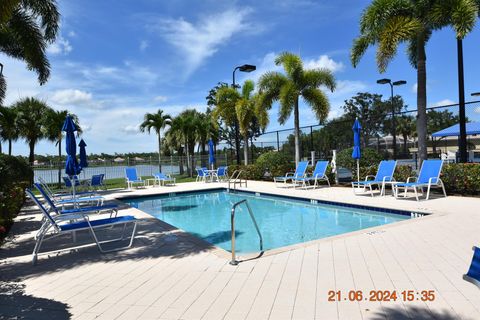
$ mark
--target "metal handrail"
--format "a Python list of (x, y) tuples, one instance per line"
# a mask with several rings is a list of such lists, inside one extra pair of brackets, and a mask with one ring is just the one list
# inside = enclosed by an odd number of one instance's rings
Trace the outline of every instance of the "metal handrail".
[[(228, 181), (228, 185), (227, 188), (230, 189), (230, 183), (234, 183), (233, 184), (234, 189), (236, 189), (236, 184), (239, 183), (241, 188), (242, 184), (242, 180), (240, 176), (241, 176), (244, 171), (242, 170), (235, 170)], [(245, 181), (245, 186), (247, 186), (247, 181), (245, 178), (244, 183)]]
[(246, 206), (248, 210), (250, 216), (253, 222), (258, 235), (260, 240), (260, 251), (263, 252), (263, 239), (259, 229), (257, 223), (250, 206), (249, 205), (247, 199), (243, 199), (232, 206), (231, 213), (231, 247), (232, 259), (230, 262), (231, 265), (238, 265), (239, 262), (236, 260), (235, 249), (235, 211), (237, 206), (243, 203), (245, 203)]

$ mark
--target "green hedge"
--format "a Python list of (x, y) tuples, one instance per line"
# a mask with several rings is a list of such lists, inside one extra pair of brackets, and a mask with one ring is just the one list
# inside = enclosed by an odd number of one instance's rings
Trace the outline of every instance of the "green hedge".
[(25, 189), (29, 184), (30, 186), (33, 179), (33, 171), (32, 169), (25, 160), (16, 157), (0, 154), (0, 236), (0, 241), (4, 238), (12, 224), (14, 219), (20, 211), (25, 199)]
[(458, 193), (464, 195), (480, 195), (480, 164), (475, 164), (467, 163), (465, 164), (445, 164), (442, 170), (441, 178), (445, 185), (447, 193)]
[(290, 162), (291, 159), (283, 152), (270, 151), (261, 155), (256, 161), (255, 164), (262, 172), (262, 178), (267, 171), (271, 174), (267, 177), (264, 178), (268, 180), (273, 180), (273, 177), (280, 176), (284, 176), (288, 172), (295, 170), (295, 166), (293, 162)]

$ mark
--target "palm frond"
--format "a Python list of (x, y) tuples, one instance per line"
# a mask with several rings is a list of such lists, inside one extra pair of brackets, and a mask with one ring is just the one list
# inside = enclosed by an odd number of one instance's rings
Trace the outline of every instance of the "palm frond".
[(29, 70), (33, 70), (37, 72), (40, 84), (44, 84), (47, 80), (50, 74), (50, 65), (45, 52), (46, 48), (46, 43), (41, 30), (37, 25), (35, 19), (20, 10), (15, 10), (13, 13), (11, 18), (8, 23), (9, 32), (2, 36), (9, 37), (7, 40), (15, 39), (15, 42), (9, 41), (5, 44), (1, 43), (1, 50), (12, 57), (21, 59), (25, 61)]
[(354, 40), (352, 48), (350, 52), (350, 59), (353, 66), (353, 67), (357, 67), (358, 63), (365, 53), (369, 46), (374, 45), (375, 41), (373, 37), (369, 35), (363, 35), (358, 37)]
[(322, 91), (317, 88), (307, 88), (302, 92), (302, 96), (305, 102), (310, 106), (314, 113), (317, 119), (322, 123), (326, 120), (330, 109), (330, 105), (327, 97)]
[(8, 21), (9, 20), (14, 9), (20, 4), (21, 0), (2, 0), (2, 4), (0, 10), (0, 25), (2, 25)]
[(250, 99), (251, 95), (255, 88), (254, 82), (251, 80), (246, 80), (243, 85), (242, 88), (242, 97), (245, 99)]
[(288, 77), (294, 81), (295, 83), (299, 83), (301, 78), (303, 77), (303, 63), (299, 56), (288, 52), (283, 52), (276, 57), (275, 62), (276, 65), (282, 65)]
[(57, 35), (59, 29), (60, 15), (57, 8), (57, 4), (55, 0), (21, 0), (22, 6), (24, 8), (35, 16), (41, 20), (41, 25), (44, 32), (44, 37), (46, 41), (50, 43), (54, 42)]
[(396, 54), (398, 46), (401, 42), (405, 42), (410, 40), (422, 30), (422, 24), (418, 19), (405, 16), (394, 16), (386, 24), (380, 36), (379, 45), (377, 52), (377, 64), (380, 72), (384, 72), (389, 63)]
[(312, 70), (305, 70), (303, 80), (303, 88), (312, 88), (310, 87), (316, 88), (320, 86), (326, 86), (329, 90), (333, 92), (335, 90), (336, 84), (335, 78), (333, 74), (330, 70), (326, 69), (314, 69)]
[(280, 92), (279, 97), (280, 107), (278, 117), (278, 122), (283, 125), (290, 116), (300, 93), (296, 89), (292, 82), (288, 82), (282, 86)]

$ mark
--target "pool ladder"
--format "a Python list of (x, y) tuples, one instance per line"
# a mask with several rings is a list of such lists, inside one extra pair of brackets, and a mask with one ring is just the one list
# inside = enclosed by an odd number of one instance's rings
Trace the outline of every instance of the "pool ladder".
[(248, 203), (247, 199), (243, 199), (232, 206), (231, 213), (231, 247), (232, 259), (230, 262), (231, 265), (238, 265), (239, 261), (236, 260), (235, 247), (235, 215), (236, 207), (244, 203), (246, 206), (248, 210), (248, 212), (254, 224), (256, 230), (259, 237), (260, 243), (259, 242), (260, 250), (262, 253), (263, 251), (263, 239), (256, 221), (250, 206)]
[(231, 176), (228, 180), (228, 184), (227, 189), (230, 189), (230, 184), (233, 184), (233, 189), (236, 189), (236, 186), (238, 183), (241, 188), (243, 182), (245, 185), (246, 188), (247, 186), (247, 181), (246, 179), (242, 179), (241, 176), (244, 172), (243, 170), (235, 170)]

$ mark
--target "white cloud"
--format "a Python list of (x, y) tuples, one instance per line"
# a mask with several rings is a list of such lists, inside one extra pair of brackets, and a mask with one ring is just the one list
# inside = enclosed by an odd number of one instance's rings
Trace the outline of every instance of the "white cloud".
[(59, 36), (55, 43), (51, 44), (48, 48), (47, 46), (47, 52), (53, 55), (57, 55), (62, 54), (66, 55), (72, 51), (73, 47), (71, 46), (69, 41), (61, 36)]
[(413, 93), (417, 93), (418, 87), (418, 83), (416, 83), (412, 86), (411, 90)]
[(309, 59), (304, 61), (304, 67), (307, 69), (313, 69), (324, 68), (329, 70), (334, 73), (340, 71), (342, 71), (345, 67), (343, 63), (341, 62), (337, 62), (332, 59), (327, 55), (322, 55), (317, 59)]
[(76, 33), (73, 31), (69, 31), (67, 35), (69, 36), (67, 37), (73, 37), (71, 38), (76, 37)]
[(355, 94), (359, 92), (365, 91), (367, 88), (367, 84), (361, 81), (351, 80), (337, 80), (337, 84), (336, 89), (332, 94), (332, 95), (339, 96), (347, 96)]
[(136, 125), (128, 125), (124, 127), (122, 131), (128, 134), (138, 134), (139, 132), (139, 126), (138, 124)]
[(163, 96), (159, 95), (159, 96), (154, 97), (153, 101), (158, 103), (162, 103), (167, 101), (169, 99), (165, 96)]
[(476, 107), (475, 109), (474, 107), (474, 112), (478, 114), (480, 114), (480, 107)]
[(140, 51), (144, 52), (149, 46), (149, 42), (145, 40), (142, 40), (140, 43), (139, 50), (140, 48)]
[(92, 101), (92, 94), (87, 92), (75, 89), (64, 89), (66, 90), (61, 90), (54, 92), (50, 99), (50, 100), (54, 102), (62, 105), (73, 104), (83, 104), (88, 103)]
[(429, 107), (434, 107), (450, 105), (455, 104), (457, 103), (449, 99), (445, 99), (440, 101), (439, 101), (430, 105)]
[(169, 43), (176, 48), (185, 59), (185, 72), (187, 77), (194, 72), (204, 61), (216, 53), (221, 45), (225, 45), (235, 34), (238, 34), (249, 27), (246, 19), (251, 10), (234, 8), (218, 13), (203, 17), (197, 23), (193, 23), (182, 18), (176, 19), (164, 19), (157, 23), (153, 28), (159, 31), (162, 37)]
[(82, 130), (83, 134), (84, 133), (88, 132), (92, 130), (92, 127), (89, 125), (81, 124), (80, 126)]

